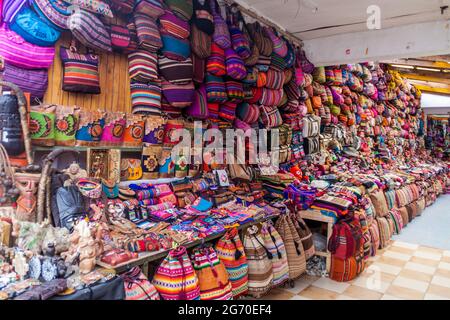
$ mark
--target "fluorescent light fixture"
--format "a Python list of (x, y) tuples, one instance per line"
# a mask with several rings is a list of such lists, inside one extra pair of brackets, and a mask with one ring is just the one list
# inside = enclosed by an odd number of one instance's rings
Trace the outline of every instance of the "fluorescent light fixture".
[(405, 65), (401, 65), (393, 64), (391, 66), (396, 68), (409, 69), (414, 69), (414, 66)]
[(416, 67), (417, 70), (427, 71), (436, 72), (441, 72), (441, 69), (431, 68), (420, 67)]

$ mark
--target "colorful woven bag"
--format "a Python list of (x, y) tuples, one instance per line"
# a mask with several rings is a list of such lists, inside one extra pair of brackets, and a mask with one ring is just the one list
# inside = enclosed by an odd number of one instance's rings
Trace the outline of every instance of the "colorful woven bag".
[(227, 23), (223, 18), (220, 12), (220, 8), (216, 0), (212, 0), (210, 3), (214, 21), (214, 32), (212, 38), (215, 43), (223, 49), (231, 48), (232, 42), (231, 44), (231, 39), (230, 34)]
[(165, 0), (164, 3), (180, 18), (186, 21), (190, 20), (193, 14), (193, 5), (192, 0)]
[(126, 124), (125, 114), (120, 112), (107, 112), (105, 119), (105, 123), (102, 134), (101, 139), (101, 144), (105, 146), (114, 146), (121, 145), (123, 141), (123, 137)]
[(76, 141), (75, 136), (77, 129), (78, 131), (80, 112), (80, 108), (73, 106), (57, 106), (55, 114), (55, 144), (58, 146), (74, 146)]
[(55, 132), (54, 128), (55, 122), (55, 117), (56, 105), (40, 105), (38, 106), (32, 106), (30, 112), (30, 126), (29, 124), (31, 139), (33, 145), (42, 146), (55, 146)]
[(268, 27), (265, 27), (264, 30), (267, 36), (269, 37), (273, 44), (273, 52), (274, 52), (278, 55), (283, 58), (287, 56), (288, 52), (288, 48), (286, 44), (285, 40), (275, 34), (275, 32), (272, 28)]
[(144, 275), (139, 267), (135, 267), (127, 272), (122, 274), (121, 277), (124, 282), (125, 300), (160, 300), (159, 294), (155, 287), (150, 282), (145, 275)]
[(100, 94), (100, 83), (98, 66), (99, 68), (99, 56), (92, 54), (84, 54), (78, 53), (75, 46), (71, 46), (70, 48), (60, 47), (60, 57), (64, 67), (63, 84), (62, 86), (63, 90), (71, 92), (78, 92), (96, 94)]
[(206, 87), (203, 83), (196, 91), (193, 103), (185, 109), (185, 114), (195, 119), (199, 119), (203, 120), (208, 118), (209, 116), (209, 111), (207, 101)]
[(161, 115), (161, 87), (160, 83), (154, 82), (145, 84), (143, 83), (132, 83), (130, 86), (132, 109), (132, 114), (146, 114)]
[(94, 111), (82, 110), (80, 113), (80, 122), (79, 127), (76, 133), (76, 146), (93, 146), (97, 145), (101, 138), (103, 132), (103, 128), (105, 123), (105, 113), (101, 111)]
[(193, 62), (190, 57), (183, 61), (179, 61), (175, 60), (162, 56), (161, 55), (158, 59), (159, 72), (163, 78), (172, 83), (179, 84), (185, 84), (191, 82), (193, 79)]
[(225, 63), (225, 51), (216, 44), (212, 42), (210, 50), (211, 54), (208, 58), (206, 64), (206, 71), (211, 74), (219, 77), (222, 76), (226, 75), (227, 71)]
[(153, 81), (158, 80), (158, 58), (156, 53), (145, 50), (136, 50), (128, 55), (128, 61), (129, 75), (131, 80), (144, 83)]
[(241, 102), (244, 98), (244, 91), (243, 87), (242, 82), (236, 81), (232, 79), (227, 79), (225, 82), (228, 98), (230, 102)]
[(210, 103), (222, 103), (226, 102), (228, 98), (225, 84), (222, 78), (220, 77), (215, 76), (208, 73), (205, 78), (207, 95), (209, 104)]
[(58, 0), (33, 0), (35, 1), (28, 1), (33, 4), (33, 7), (40, 17), (50, 25), (56, 28), (61, 31), (68, 30), (70, 27), (70, 17), (72, 13), (72, 10), (70, 10), (70, 4), (64, 1)]
[(169, 10), (165, 10), (165, 13), (159, 18), (159, 22), (161, 26), (161, 32), (164, 33), (169, 34), (173, 36), (181, 39), (185, 39), (189, 38), (190, 34), (190, 26), (188, 22), (176, 16), (173, 12)]
[(283, 120), (280, 113), (279, 109), (277, 107), (261, 105), (260, 108), (260, 121), (264, 126), (264, 127), (268, 129), (278, 127), (283, 124)]
[(193, 250), (191, 257), (193, 264), (193, 266), (199, 280), (200, 294), (200, 300), (232, 300), (233, 298), (231, 281), (230, 283), (227, 272), (223, 264), (212, 247), (200, 247)]
[(273, 279), (273, 286), (278, 286), (284, 283), (289, 280), (289, 269), (286, 250), (283, 241), (281, 237), (274, 227), (274, 226), (267, 222), (262, 224), (261, 235), (264, 241), (264, 245), (267, 250), (268, 256), (272, 263)]
[(248, 294), (256, 298), (259, 298), (268, 293), (272, 287), (273, 281), (273, 277), (272, 264), (267, 254), (267, 250), (264, 245), (264, 241), (261, 235), (261, 226), (255, 225), (245, 230), (244, 234), (243, 243), (248, 265)]
[(207, 59), (211, 54), (211, 50), (212, 40), (210, 35), (201, 30), (195, 25), (195, 24), (191, 26), (191, 32), (190, 41), (193, 54), (194, 52), (199, 58), (203, 59)]
[(17, 67), (28, 69), (48, 69), (52, 65), (55, 53), (55, 47), (43, 47), (32, 44), (24, 40), (21, 36), (10, 30), (8, 30), (5, 25), (0, 27), (0, 55), (4, 60), (6, 62)]
[(194, 85), (192, 81), (186, 84), (174, 84), (167, 81), (163, 80), (161, 84), (161, 90), (164, 97), (172, 107), (183, 108), (190, 106), (193, 103), (195, 94), (195, 89)]
[(169, 34), (162, 33), (161, 36), (162, 44), (161, 53), (165, 56), (171, 59), (179, 61), (184, 61), (189, 58), (191, 54), (190, 41), (185, 39), (180, 39)]
[(257, 122), (259, 118), (260, 114), (260, 110), (258, 106), (254, 104), (242, 103), (237, 106), (236, 113), (237, 117), (241, 120), (251, 125)]
[(138, 43), (141, 48), (150, 51), (156, 51), (160, 49), (163, 45), (161, 38), (160, 32), (155, 20), (144, 14), (134, 13), (134, 23), (136, 28), (136, 32), (138, 39)]
[(248, 267), (247, 260), (243, 245), (239, 237), (237, 228), (233, 228), (224, 235), (216, 244), (215, 249), (219, 258), (224, 265), (228, 273), (229, 279), (231, 283), (233, 296), (235, 298), (245, 295), (248, 291)]
[(93, 14), (86, 11), (80, 10), (71, 15), (69, 21), (70, 29), (74, 37), (81, 43), (87, 47), (97, 50), (111, 52), (112, 50), (111, 38), (110, 35), (102, 21)]
[(225, 56), (226, 72), (228, 76), (236, 80), (240, 80), (244, 79), (247, 75), (247, 71), (245, 67), (244, 63), (237, 53), (231, 48), (227, 48), (225, 51)]
[(143, 14), (156, 20), (157, 19), (162, 15), (164, 14), (164, 10), (162, 6), (162, 4), (160, 0), (135, 0), (134, 12), (138, 13)]
[(171, 251), (170, 251), (168, 255), (157, 269), (152, 282), (164, 300), (200, 300), (200, 291), (198, 278), (196, 273), (193, 268), (185, 247), (180, 247)]
[(48, 83), (48, 71), (45, 69), (38, 70), (24, 69), (15, 66), (5, 62), (3, 72), (3, 81), (10, 82), (16, 84), (22, 91), (26, 93), (30, 93), (32, 99), (36, 98), (41, 99), (43, 98), (47, 89)]

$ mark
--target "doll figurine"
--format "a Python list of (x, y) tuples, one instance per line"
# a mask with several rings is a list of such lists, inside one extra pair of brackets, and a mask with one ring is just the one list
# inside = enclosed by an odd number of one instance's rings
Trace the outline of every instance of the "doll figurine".
[(69, 176), (69, 179), (64, 182), (64, 186), (67, 187), (74, 184), (77, 180), (83, 178), (87, 178), (88, 176), (87, 171), (83, 169), (80, 168), (79, 164), (78, 164), (74, 162), (66, 169), (62, 172)]
[(36, 218), (36, 214), (37, 198), (36, 199), (37, 188), (40, 178), (40, 174), (26, 174), (16, 173), (16, 188), (20, 191), (20, 195), (16, 202), (17, 204), (16, 214), (16, 218), (21, 221), (26, 221), (35, 222)]

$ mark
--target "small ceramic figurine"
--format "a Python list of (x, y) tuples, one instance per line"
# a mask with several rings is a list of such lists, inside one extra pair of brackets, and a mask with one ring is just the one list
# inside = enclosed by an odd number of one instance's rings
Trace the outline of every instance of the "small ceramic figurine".
[(80, 168), (79, 164), (78, 164), (74, 162), (66, 169), (62, 172), (69, 176), (69, 179), (65, 181), (64, 186), (67, 187), (74, 184), (78, 179), (83, 178), (87, 178), (88, 176), (87, 171), (83, 169)]
[(80, 274), (86, 274), (92, 271), (96, 264), (97, 251), (95, 241), (91, 234), (88, 224), (85, 220), (82, 220), (76, 227), (80, 235), (79, 243), (78, 247), (79, 257), (80, 262), (79, 267)]
[(16, 181), (16, 187), (20, 190), (20, 195), (16, 202), (17, 203), (16, 216), (17, 219), (23, 221), (29, 221), (34, 222), (36, 219), (36, 212), (37, 200), (36, 198), (37, 188), (40, 178), (40, 174), (18, 173), (15, 175)]
[(17, 273), (21, 280), (23, 280), (27, 273), (28, 273), (29, 267), (27, 263), (26, 259), (23, 253), (19, 252), (17, 252), (13, 260), (13, 264), (12, 262), (15, 272)]

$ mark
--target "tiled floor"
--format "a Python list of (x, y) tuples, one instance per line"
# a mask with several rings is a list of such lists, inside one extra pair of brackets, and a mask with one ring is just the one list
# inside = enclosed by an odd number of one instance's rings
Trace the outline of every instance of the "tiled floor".
[(295, 300), (354, 300), (395, 300), (399, 299), (424, 300), (434, 300), (439, 299), (450, 300), (450, 251), (447, 251), (399, 241), (393, 241), (389, 247), (379, 251), (377, 257), (371, 258), (365, 271), (357, 278), (350, 282), (344, 283), (336, 282), (327, 278), (318, 278), (305, 275), (295, 282), (295, 288), (286, 287), (274, 289), (265, 299), (282, 300), (290, 299)]

